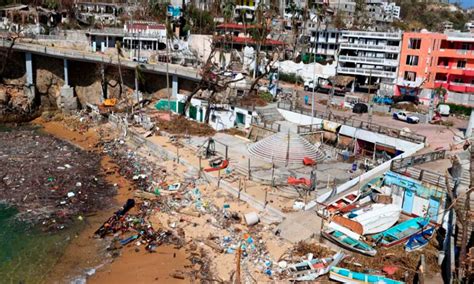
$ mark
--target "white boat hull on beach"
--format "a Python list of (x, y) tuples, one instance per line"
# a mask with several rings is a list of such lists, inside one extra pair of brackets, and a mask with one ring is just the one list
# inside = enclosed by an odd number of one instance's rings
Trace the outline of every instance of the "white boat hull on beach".
[[(375, 234), (386, 230), (393, 226), (399, 219), (401, 213), (401, 209), (398, 205), (390, 204), (371, 204), (371, 205), (355, 210), (345, 215), (345, 217), (349, 219), (357, 222), (361, 224), (363, 229), (363, 235)], [(352, 216), (357, 215), (354, 217)]]

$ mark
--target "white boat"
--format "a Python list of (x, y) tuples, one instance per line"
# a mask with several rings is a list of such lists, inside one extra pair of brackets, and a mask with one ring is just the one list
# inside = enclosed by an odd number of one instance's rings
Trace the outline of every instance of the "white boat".
[(401, 213), (401, 209), (398, 205), (390, 204), (380, 204), (376, 203), (355, 210), (348, 213), (343, 216), (350, 220), (358, 222), (362, 225), (362, 234), (367, 235), (379, 233), (384, 231), (388, 229), (394, 225), (399, 219)]
[(341, 250), (331, 257), (326, 258), (310, 259), (304, 261), (299, 263), (295, 264), (289, 266), (289, 270), (293, 275), (293, 279), (296, 281), (312, 281), (321, 276), (328, 273), (331, 268), (337, 265), (344, 257), (345, 255)]

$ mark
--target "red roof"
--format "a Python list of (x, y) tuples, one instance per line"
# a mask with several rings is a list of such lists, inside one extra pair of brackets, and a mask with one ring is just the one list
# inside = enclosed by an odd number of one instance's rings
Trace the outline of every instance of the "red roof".
[[(253, 38), (247, 37), (238, 37), (234, 36), (230, 37), (227, 36), (226, 39), (233, 43), (242, 44), (251, 44), (251, 45), (255, 44), (255, 40)], [(262, 44), (265, 46), (274, 46), (279, 45), (277, 46), (284, 45), (285, 45), (285, 43), (281, 41), (270, 39), (266, 39), (264, 43)], [(219, 39), (223, 38), (223, 36), (217, 36), (218, 40)]]
[(218, 29), (225, 29), (238, 30), (251, 29), (257, 27), (254, 25), (246, 25), (234, 23), (223, 23), (225, 24), (221, 24), (216, 27)]

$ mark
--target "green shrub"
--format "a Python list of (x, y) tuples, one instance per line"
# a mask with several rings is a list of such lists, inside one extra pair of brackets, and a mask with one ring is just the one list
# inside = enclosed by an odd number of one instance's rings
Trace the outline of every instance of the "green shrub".
[(267, 102), (269, 102), (269, 103), (273, 101), (273, 97), (271, 93), (269, 92), (260, 92), (259, 95), (259, 97)]
[(303, 83), (304, 81), (302, 77), (298, 75), (298, 76), (294, 73), (279, 73), (279, 80), (284, 81), (290, 83), (294, 83), (298, 82)]
[(450, 114), (462, 115), (469, 116), (471, 113), (472, 107), (461, 105), (454, 104), (450, 103), (446, 103), (444, 104), (449, 105), (450, 109)]

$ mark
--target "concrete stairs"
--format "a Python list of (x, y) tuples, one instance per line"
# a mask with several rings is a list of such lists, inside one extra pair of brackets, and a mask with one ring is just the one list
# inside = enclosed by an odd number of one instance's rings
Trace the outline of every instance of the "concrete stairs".
[(256, 108), (256, 110), (259, 116), (263, 122), (267, 122), (267, 123), (284, 120), (283, 116), (280, 114), (275, 105), (271, 105), (266, 107)]

